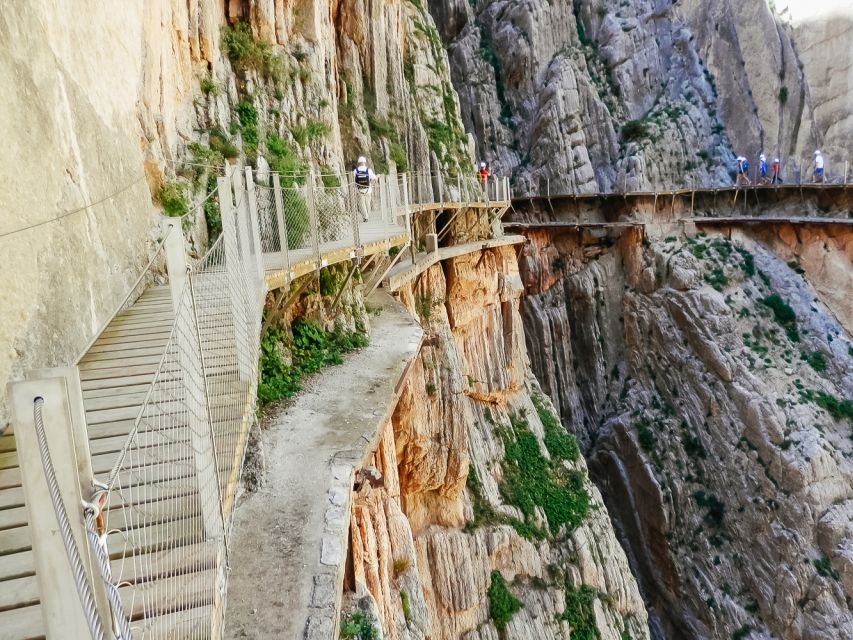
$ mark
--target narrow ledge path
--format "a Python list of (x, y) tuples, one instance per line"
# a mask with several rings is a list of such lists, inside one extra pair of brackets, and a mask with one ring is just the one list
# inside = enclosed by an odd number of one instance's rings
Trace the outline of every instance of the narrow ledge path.
[(306, 381), (305, 388), (269, 422), (262, 435), (266, 469), (265, 483), (258, 491), (245, 495), (236, 509), (230, 551), (230, 575), (225, 636), (229, 639), (258, 638), (331, 638), (341, 592), (349, 532), (349, 504), (354, 471), (373, 447), (396, 405), (399, 384), (419, 348), (424, 332), (407, 311), (385, 292), (375, 292), (369, 302), (382, 307), (380, 315), (371, 320), (370, 345), (346, 358), (342, 365), (328, 368)]

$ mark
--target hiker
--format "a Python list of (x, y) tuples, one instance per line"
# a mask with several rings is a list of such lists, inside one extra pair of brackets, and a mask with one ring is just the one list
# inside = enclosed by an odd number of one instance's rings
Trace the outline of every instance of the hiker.
[(814, 152), (814, 167), (813, 178), (815, 183), (820, 183), (824, 182), (824, 159), (819, 149)]
[(748, 162), (746, 158), (742, 156), (737, 156), (737, 175), (736, 186), (740, 186), (742, 184), (751, 185), (751, 182), (748, 177)]
[(481, 160), (479, 170), (479, 177), (481, 185), (484, 190), (487, 188), (487, 181), (491, 174), (486, 162)]
[(775, 157), (771, 167), (771, 180), (772, 184), (778, 184), (782, 182), (780, 173), (781, 169), (780, 159)]
[(759, 156), (759, 175), (758, 184), (765, 185), (769, 183), (768, 172), (768, 165), (765, 154), (761, 153)]
[(369, 208), (371, 197), (373, 184), (377, 179), (372, 169), (368, 168), (366, 157), (360, 156), (357, 161), (357, 165), (353, 172), (353, 177), (358, 196), (358, 209), (362, 219), (366, 223), (369, 219)]

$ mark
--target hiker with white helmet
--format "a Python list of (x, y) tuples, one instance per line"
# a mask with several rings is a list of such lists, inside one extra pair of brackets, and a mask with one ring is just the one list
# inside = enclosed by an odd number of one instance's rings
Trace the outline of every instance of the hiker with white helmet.
[(742, 184), (751, 185), (751, 182), (748, 177), (748, 162), (746, 158), (742, 156), (737, 156), (737, 173), (736, 186), (740, 186)]
[(771, 173), (772, 177), (771, 181), (774, 185), (782, 182), (781, 175), (781, 164), (779, 158), (775, 158), (771, 166)]
[(490, 171), (485, 161), (481, 161), (479, 169), (479, 176), (481, 185), (485, 191), (487, 182), (490, 175)]
[(369, 207), (373, 184), (377, 179), (372, 169), (368, 168), (366, 156), (360, 156), (357, 161), (357, 165), (353, 172), (353, 179), (358, 195), (358, 209), (363, 222), (367, 222), (369, 218)]
[(815, 183), (820, 183), (824, 182), (824, 159), (819, 149), (814, 152), (814, 167), (813, 178)]
[(765, 185), (769, 183), (770, 181), (768, 177), (768, 166), (765, 154), (761, 153), (759, 156), (759, 184)]

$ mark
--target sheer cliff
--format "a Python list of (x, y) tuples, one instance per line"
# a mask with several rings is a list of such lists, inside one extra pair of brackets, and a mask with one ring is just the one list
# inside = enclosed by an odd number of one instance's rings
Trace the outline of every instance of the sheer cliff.
[(786, 174), (799, 172), (816, 147), (828, 146), (839, 171), (848, 155), (851, 94), (849, 31), (853, 13), (846, 2), (830, 2), (818, 12), (797, 3), (776, 9), (764, 0), (733, 2), (729, 0), (671, 2), (662, 0), (634, 2), (570, 0), (537, 2), (429, 0), (447, 46), (466, 128), (475, 134), (478, 155), (502, 172), (513, 173), (521, 192), (581, 192), (726, 184), (734, 153), (756, 158), (761, 151), (782, 158)]
[(849, 238), (817, 228), (798, 231), (771, 229), (755, 234), (642, 237), (639, 231), (627, 232), (611, 242), (585, 242), (576, 234), (532, 235), (519, 262), (527, 294), (521, 307), (535, 374), (558, 406), (566, 426), (574, 427), (619, 531), (648, 605), (653, 626), (668, 638), (770, 637), (789, 639), (846, 638), (853, 632), (850, 610), (851, 442), (853, 363), (849, 310), (839, 294), (850, 273)]
[(472, 252), (432, 267), (401, 293), (401, 299), (428, 332), (420, 353), (407, 374), (398, 405), (372, 460), (384, 479), (380, 488), (362, 487), (354, 498), (350, 556), (354, 568), (346, 586), (348, 597), (388, 638), (476, 640), (583, 637), (618, 640), (649, 638), (645, 607), (609, 521), (599, 493), (590, 480), (574, 439), (566, 435), (528, 368), (519, 302), (522, 291), (514, 249), (508, 247)]

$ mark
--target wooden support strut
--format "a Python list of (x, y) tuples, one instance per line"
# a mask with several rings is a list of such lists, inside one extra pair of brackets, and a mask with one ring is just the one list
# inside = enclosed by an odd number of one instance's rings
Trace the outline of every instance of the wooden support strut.
[(314, 274), (308, 274), (302, 278), (299, 285), (282, 305), (282, 301), (287, 294), (287, 290), (282, 288), (278, 299), (274, 304), (272, 309), (267, 316), (262, 326), (261, 333), (263, 335), (270, 325), (275, 320), (291, 306), (292, 306), (314, 278), (310, 277)]

